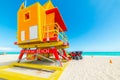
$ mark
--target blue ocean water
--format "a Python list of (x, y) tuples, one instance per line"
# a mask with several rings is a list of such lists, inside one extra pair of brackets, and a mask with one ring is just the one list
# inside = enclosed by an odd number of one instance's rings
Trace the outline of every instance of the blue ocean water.
[(120, 56), (120, 52), (83, 52), (83, 55), (88, 56)]
[[(120, 52), (83, 52), (82, 55), (85, 56), (120, 56)], [(21, 52), (4, 52), (6, 54), (19, 54)], [(0, 54), (4, 53), (2, 52), (0, 52)]]
[(0, 54), (19, 54), (21, 52), (0, 52)]

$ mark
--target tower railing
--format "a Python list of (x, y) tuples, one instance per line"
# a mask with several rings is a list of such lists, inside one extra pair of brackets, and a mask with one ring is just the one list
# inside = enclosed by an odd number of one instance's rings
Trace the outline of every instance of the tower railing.
[(65, 43), (68, 43), (68, 39), (65, 33), (59, 25), (58, 23), (53, 23), (55, 24), (51, 24), (44, 26), (44, 29), (43, 34), (44, 32), (43, 36), (45, 39), (45, 34), (48, 41), (50, 38), (50, 33), (52, 33), (52, 32), (57, 35), (57, 40), (59, 40)]

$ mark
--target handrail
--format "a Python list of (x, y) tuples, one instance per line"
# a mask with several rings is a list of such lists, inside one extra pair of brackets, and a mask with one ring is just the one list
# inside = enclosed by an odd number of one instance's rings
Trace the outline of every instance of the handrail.
[[(61, 28), (58, 23), (52, 23), (52, 24), (46, 25), (48, 27), (44, 28), (44, 31), (43, 32), (45, 33), (43, 34), (43, 38), (46, 33), (49, 35), (50, 32), (56, 32), (58, 34), (59, 37), (58, 38), (60, 39), (61, 36), (63, 42), (68, 42), (68, 40), (66, 35), (64, 32)], [(54, 26), (56, 29), (49, 30), (51, 26)], [(59, 30), (61, 30), (59, 31)], [(61, 31), (61, 32), (60, 32)]]

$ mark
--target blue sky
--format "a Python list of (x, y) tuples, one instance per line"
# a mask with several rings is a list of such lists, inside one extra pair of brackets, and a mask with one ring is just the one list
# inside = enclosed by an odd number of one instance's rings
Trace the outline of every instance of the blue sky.
[[(52, 0), (53, 4), (58, 7), (66, 25), (68, 29), (67, 33), (69, 41), (70, 47), (68, 50), (69, 51), (79, 50), (86, 51), (120, 51), (120, 0)], [(0, 0), (0, 43), (0, 50), (13, 51), (18, 51), (21, 49), (19, 48), (13, 44), (16, 40), (17, 22), (17, 12), (21, 4), (24, 0)], [(29, 5), (37, 1), (38, 1), (42, 4), (43, 4), (48, 0), (27, 0), (27, 5)]]

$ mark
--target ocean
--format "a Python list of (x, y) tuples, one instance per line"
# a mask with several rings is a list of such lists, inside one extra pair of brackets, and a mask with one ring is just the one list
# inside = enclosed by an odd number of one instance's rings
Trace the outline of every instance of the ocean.
[[(120, 52), (83, 52), (82, 55), (85, 56), (120, 56)], [(4, 52), (6, 54), (19, 54), (21, 52)], [(0, 54), (4, 53), (2, 52), (0, 52)]]
[(120, 52), (83, 52), (83, 55), (88, 56), (120, 56)]
[(0, 54), (19, 54), (21, 52), (0, 52)]

